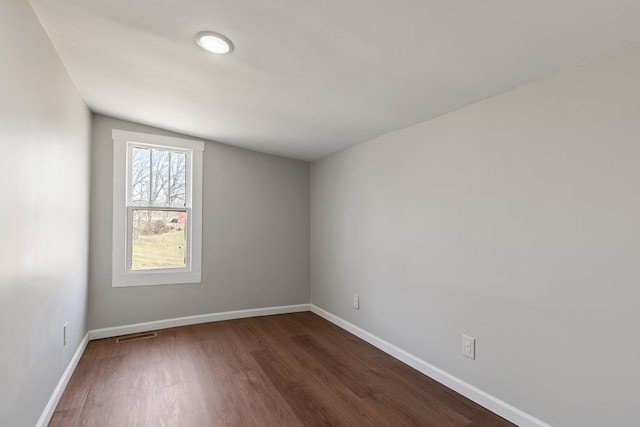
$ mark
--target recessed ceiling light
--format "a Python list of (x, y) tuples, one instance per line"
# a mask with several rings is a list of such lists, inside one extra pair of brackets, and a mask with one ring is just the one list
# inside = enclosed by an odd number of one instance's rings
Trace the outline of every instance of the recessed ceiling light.
[(204, 31), (197, 34), (196, 39), (197, 44), (203, 49), (209, 52), (220, 54), (224, 54), (229, 53), (233, 49), (233, 45), (229, 39), (220, 34), (208, 31)]

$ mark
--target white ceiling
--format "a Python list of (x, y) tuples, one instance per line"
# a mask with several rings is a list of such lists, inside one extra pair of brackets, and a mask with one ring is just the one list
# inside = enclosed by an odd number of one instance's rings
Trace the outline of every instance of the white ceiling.
[[(30, 0), (85, 101), (93, 111), (246, 148), (310, 161), (395, 129), (429, 119), (557, 71), (634, 46), (640, 41), (640, 0), (203, 0)], [(194, 42), (194, 35), (203, 29), (222, 33), (231, 39), (236, 47), (232, 55), (216, 56), (200, 50)]]

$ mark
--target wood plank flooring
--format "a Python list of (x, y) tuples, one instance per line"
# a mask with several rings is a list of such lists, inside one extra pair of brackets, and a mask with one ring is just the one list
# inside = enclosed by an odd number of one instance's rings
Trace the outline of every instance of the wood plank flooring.
[(55, 411), (49, 426), (105, 426), (114, 427), (143, 426), (387, 426), (422, 426), (453, 427), (508, 426), (512, 424), (312, 313), (307, 312), (211, 323), (161, 330), (156, 338), (116, 343), (115, 338), (90, 341)]

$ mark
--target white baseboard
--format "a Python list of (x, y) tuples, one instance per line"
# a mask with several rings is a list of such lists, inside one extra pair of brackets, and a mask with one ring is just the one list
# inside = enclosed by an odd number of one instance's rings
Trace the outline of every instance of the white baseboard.
[(136, 324), (93, 330), (89, 331), (83, 338), (64, 372), (35, 427), (46, 427), (51, 419), (62, 395), (89, 341), (103, 338), (180, 326), (219, 321), (252, 317), (310, 311), (310, 304), (295, 305), (274, 307), (233, 311), (176, 318)]
[(87, 333), (81, 341), (77, 349), (59, 381), (41, 416), (36, 425), (36, 427), (46, 427), (50, 421), (61, 397), (89, 341), (89, 333)]
[(397, 359), (416, 369), (424, 374), (521, 427), (551, 427), (550, 425), (515, 407), (434, 366), (382, 339), (312, 304), (302, 304), (286, 306), (232, 311), (184, 317), (99, 329), (90, 331), (85, 335), (55, 389), (36, 426), (45, 427), (49, 422), (67, 384), (80, 359), (89, 340), (98, 339), (187, 325), (260, 316), (310, 311), (324, 318), (345, 330), (357, 336)]
[(521, 427), (551, 427), (550, 425), (519, 409), (489, 394), (466, 382), (438, 368), (415, 356), (376, 336), (310, 303), (310, 310), (316, 314), (364, 340), (386, 353), (412, 367), (449, 388), (461, 394), (469, 399)]
[(271, 315), (310, 311), (310, 304), (294, 305), (232, 311), (192, 316), (168, 319), (142, 323), (99, 329), (89, 331), (89, 339), (92, 340), (150, 331), (174, 327), (204, 323), (236, 319)]

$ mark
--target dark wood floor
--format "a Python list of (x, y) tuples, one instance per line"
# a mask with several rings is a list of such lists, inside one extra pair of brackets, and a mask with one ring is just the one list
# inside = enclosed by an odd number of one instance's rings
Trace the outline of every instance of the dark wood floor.
[(312, 426), (506, 426), (512, 424), (432, 380), (314, 314), (307, 312), (212, 323), (161, 330), (156, 338), (118, 343), (114, 338), (93, 341), (89, 343), (57, 407), (49, 426), (115, 426)]

